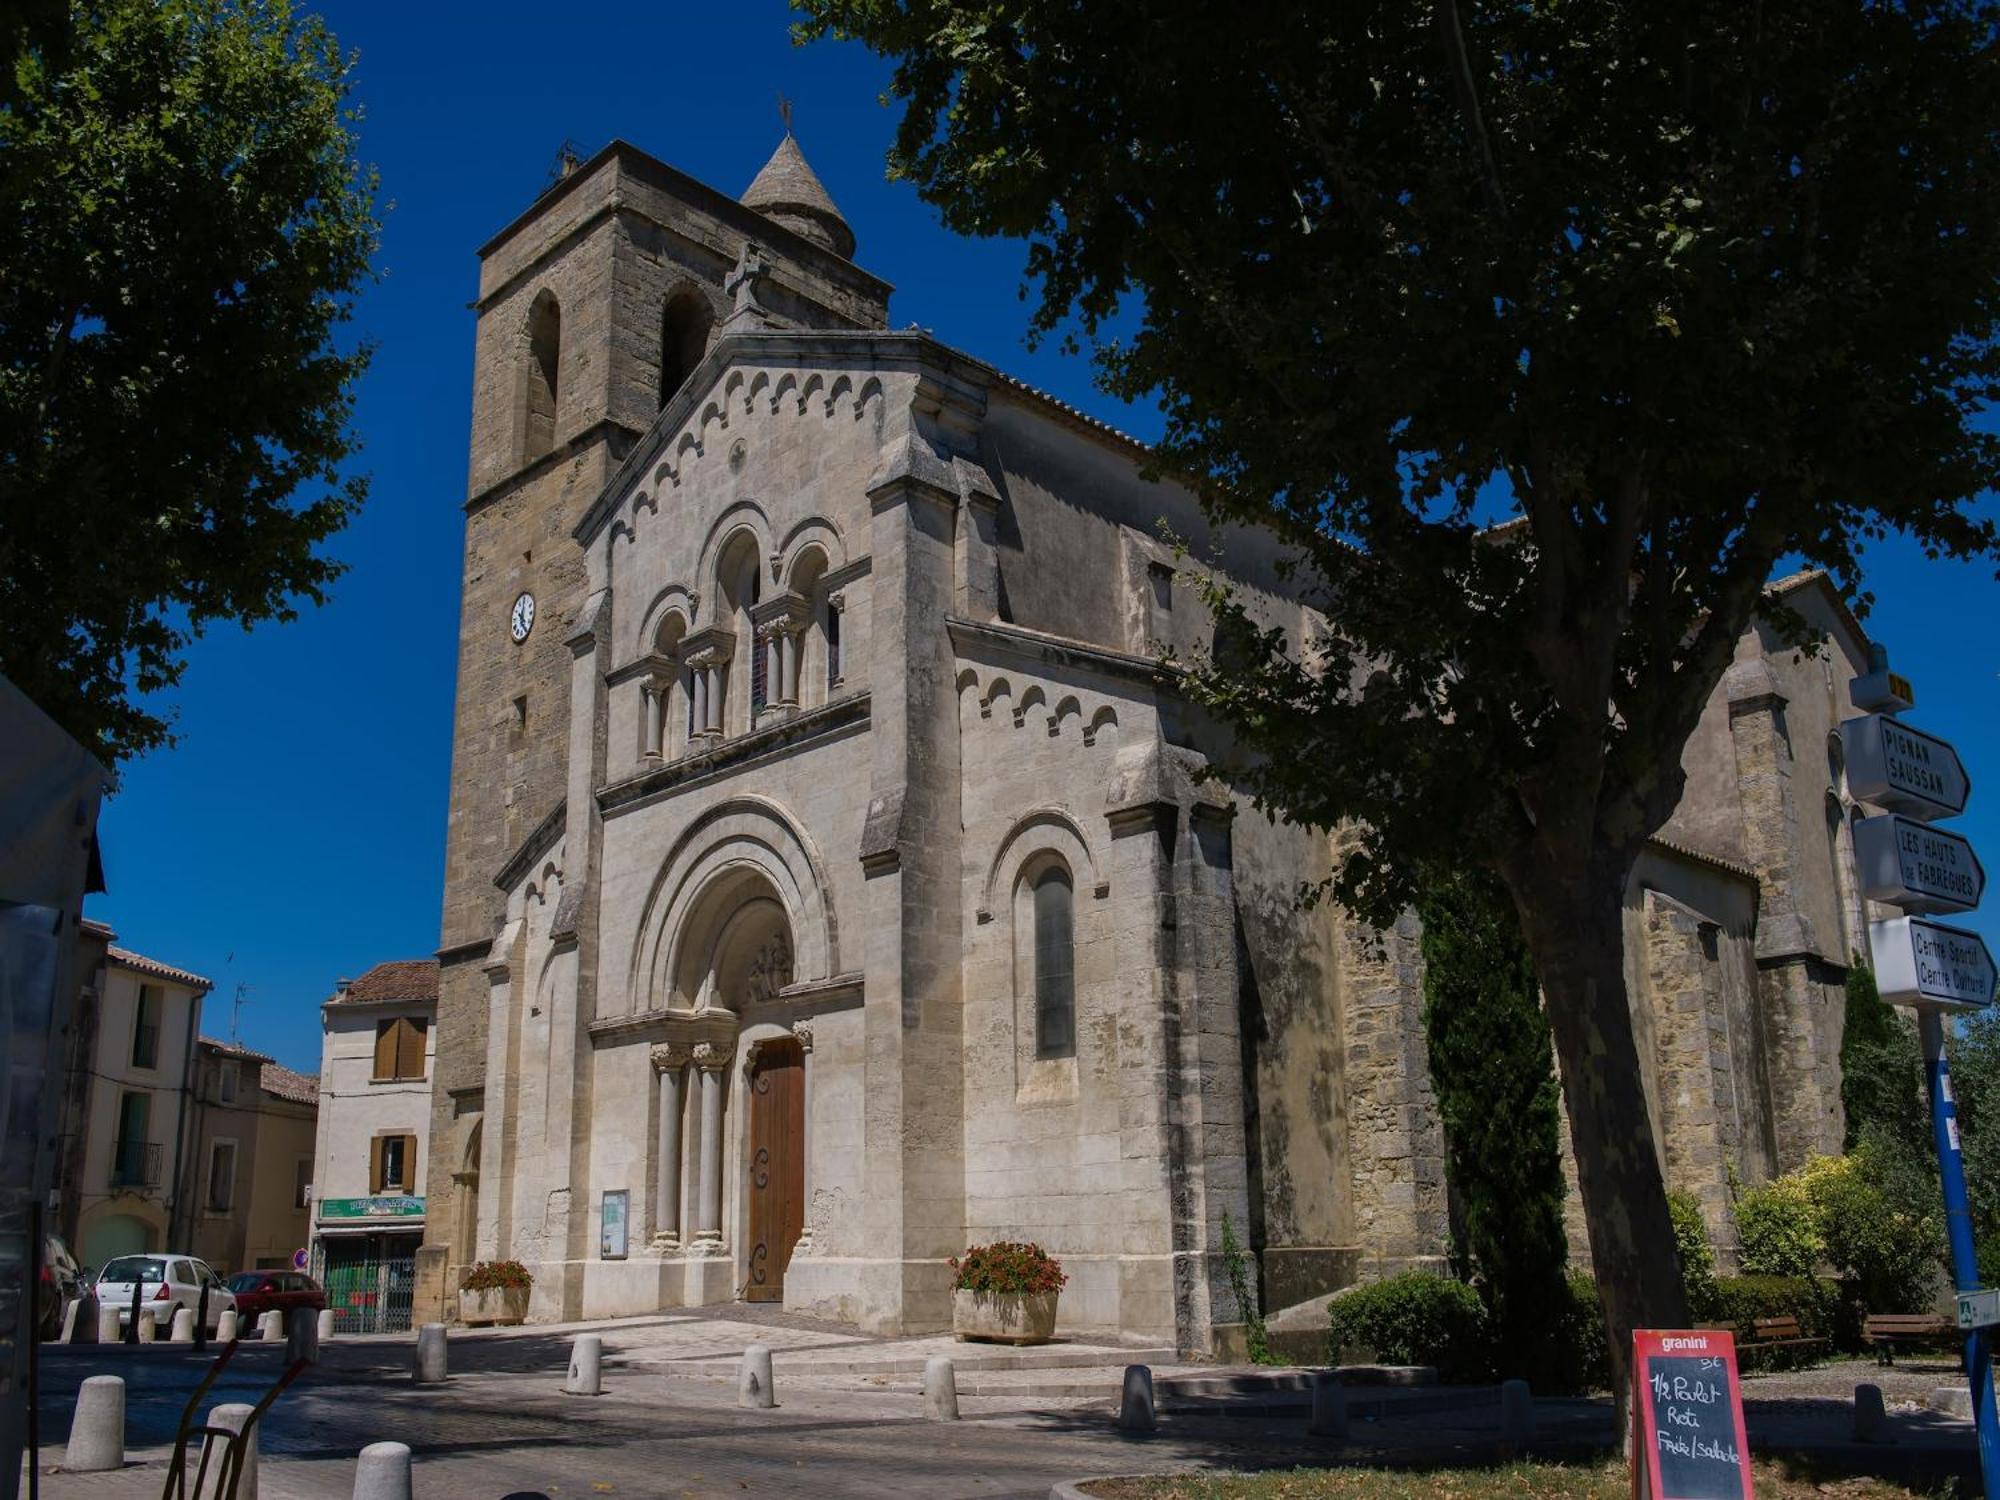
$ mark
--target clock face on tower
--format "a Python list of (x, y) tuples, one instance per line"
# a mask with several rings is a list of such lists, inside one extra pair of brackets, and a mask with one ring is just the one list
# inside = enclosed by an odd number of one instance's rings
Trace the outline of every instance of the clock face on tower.
[(535, 615), (535, 600), (531, 593), (524, 592), (514, 601), (510, 621), (512, 639), (517, 643), (524, 641), (531, 631)]

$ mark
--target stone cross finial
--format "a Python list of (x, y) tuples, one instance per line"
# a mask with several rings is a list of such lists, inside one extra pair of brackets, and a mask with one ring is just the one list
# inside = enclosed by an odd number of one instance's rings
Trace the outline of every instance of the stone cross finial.
[(753, 241), (746, 241), (737, 261), (725, 281), (725, 292), (733, 301), (731, 320), (747, 315), (761, 318), (766, 310), (758, 299), (756, 287), (758, 280), (771, 272), (771, 266), (762, 248)]

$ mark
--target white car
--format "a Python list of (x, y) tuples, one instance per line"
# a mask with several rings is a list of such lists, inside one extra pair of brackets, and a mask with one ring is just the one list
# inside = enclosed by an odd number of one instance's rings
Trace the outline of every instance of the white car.
[(203, 1291), (207, 1292), (207, 1329), (214, 1332), (223, 1311), (235, 1308), (234, 1298), (218, 1275), (202, 1261), (188, 1255), (169, 1253), (124, 1255), (111, 1260), (99, 1274), (95, 1289), (100, 1306), (117, 1307), (121, 1329), (130, 1323), (136, 1285), (141, 1315), (154, 1318), (157, 1337), (164, 1340), (170, 1335), (174, 1313), (183, 1306), (200, 1314)]

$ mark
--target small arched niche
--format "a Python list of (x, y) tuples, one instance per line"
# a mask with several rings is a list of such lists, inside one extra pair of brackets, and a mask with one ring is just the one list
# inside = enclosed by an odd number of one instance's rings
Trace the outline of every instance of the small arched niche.
[(662, 308), (660, 377), (658, 395), (659, 405), (664, 407), (679, 390), (705, 355), (713, 319), (713, 311), (706, 297), (693, 286), (683, 286), (667, 298)]
[(720, 605), (718, 622), (732, 633), (734, 641), (723, 710), (715, 716), (728, 733), (744, 733), (754, 726), (756, 714), (766, 700), (767, 671), (764, 652), (758, 648), (752, 612), (762, 597), (762, 562), (756, 535), (746, 527), (739, 530), (727, 540), (718, 558), (716, 584)]
[(526, 329), (527, 341), (523, 386), (523, 409), (521, 425), (523, 461), (532, 461), (549, 453), (554, 448), (560, 386), (561, 316), (559, 300), (546, 288), (538, 294), (530, 308)]

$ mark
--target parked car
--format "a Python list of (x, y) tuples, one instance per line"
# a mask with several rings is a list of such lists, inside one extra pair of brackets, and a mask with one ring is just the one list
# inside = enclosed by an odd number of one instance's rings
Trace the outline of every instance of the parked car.
[(59, 1336), (65, 1310), (81, 1293), (86, 1284), (81, 1270), (61, 1236), (52, 1233), (45, 1236), (38, 1303), (40, 1338), (50, 1340)]
[(239, 1314), (247, 1321), (253, 1321), (264, 1312), (275, 1311), (288, 1315), (296, 1307), (318, 1312), (327, 1306), (325, 1291), (311, 1276), (294, 1271), (260, 1270), (240, 1272), (228, 1278), (227, 1285)]
[(157, 1336), (164, 1338), (170, 1333), (174, 1313), (183, 1306), (199, 1312), (204, 1290), (207, 1294), (207, 1328), (213, 1332), (222, 1312), (235, 1306), (234, 1299), (218, 1275), (201, 1260), (184, 1254), (164, 1252), (119, 1256), (108, 1263), (98, 1277), (96, 1293), (101, 1304), (118, 1308), (121, 1328), (129, 1324), (136, 1285), (142, 1315), (154, 1318)]

